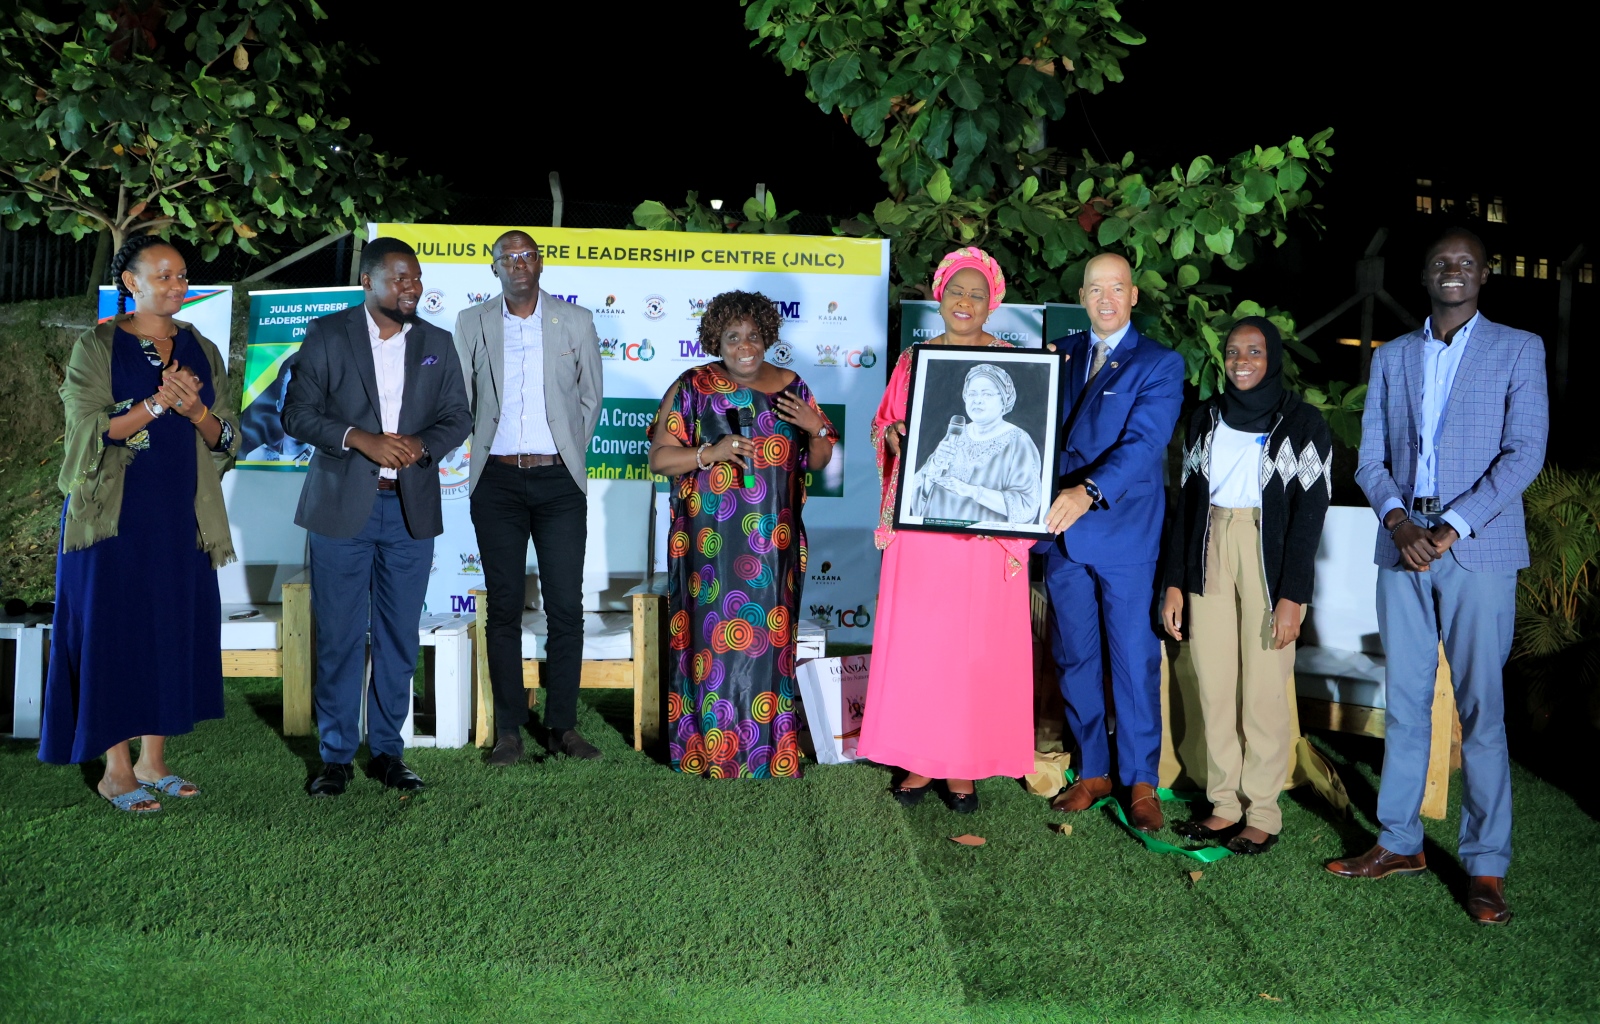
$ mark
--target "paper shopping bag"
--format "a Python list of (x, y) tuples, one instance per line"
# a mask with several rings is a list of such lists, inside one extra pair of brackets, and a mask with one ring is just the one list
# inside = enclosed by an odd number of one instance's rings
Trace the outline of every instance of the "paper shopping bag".
[(857, 759), (856, 751), (865, 704), (870, 654), (843, 657), (814, 659), (799, 664), (797, 671), (802, 701), (818, 761), (825, 764), (847, 763)]

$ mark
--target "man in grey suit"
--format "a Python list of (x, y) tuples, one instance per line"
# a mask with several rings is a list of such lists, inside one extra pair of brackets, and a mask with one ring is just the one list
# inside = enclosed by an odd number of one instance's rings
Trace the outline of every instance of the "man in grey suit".
[(502, 294), (460, 313), (454, 334), (474, 419), (469, 482), (470, 506), (488, 593), (487, 660), (494, 695), (496, 738), (489, 764), (507, 767), (523, 756), (522, 728), (528, 722), (528, 698), (522, 682), (521, 637), (527, 547), (531, 536), (538, 562), (541, 592), (548, 625), (545, 668), (540, 680), (546, 691), (544, 742), (548, 750), (584, 759), (599, 759), (602, 753), (577, 732), (576, 717), (583, 647), (582, 583), (587, 527), (586, 453), (601, 412), (602, 374), (598, 341), (591, 311), (556, 298), (538, 287), (543, 261), (535, 240), (525, 231), (508, 231), (493, 244), (491, 269), (502, 284)]
[(297, 356), (281, 416), (285, 433), (315, 447), (294, 521), (309, 531), (312, 604), (317, 628), (314, 697), (324, 766), (308, 788), (313, 796), (336, 796), (346, 791), (359, 741), (367, 639), (371, 636), (372, 676), (367, 698), (368, 774), (402, 793), (422, 789), (422, 780), (404, 764), (400, 733), (409, 710), (421, 615), (433, 553), (433, 538), (442, 532), (440, 483), (435, 460), (462, 443), (472, 425), (451, 336), (415, 316), (422, 290), (420, 266), (411, 247), (398, 239), (378, 238), (364, 246), (359, 269), (365, 296), (361, 305), (311, 321)]
[(1503, 924), (1512, 917), (1503, 889), (1511, 854), (1510, 774), (1503, 716), (1502, 671), (1513, 637), (1517, 571), (1529, 564), (1521, 495), (1542, 468), (1548, 430), (1545, 358), (1540, 337), (1491, 322), (1478, 311), (1479, 292), (1491, 273), (1482, 242), (1471, 232), (1452, 229), (1430, 248), (1422, 273), (1432, 312), (1422, 329), (1385, 345), (1374, 357), (1364, 416), (1357, 480), (1382, 521), (1377, 543), (1379, 625), (1387, 657), (1386, 745), (1378, 808), (1382, 831), (1374, 848), (1359, 857), (1330, 861), (1327, 870), (1345, 877), (1375, 878), (1426, 871), (1419, 815), (1429, 754), (1432, 698), (1441, 638), (1451, 673), (1461, 722), (1464, 787), (1459, 854), (1471, 879), (1465, 909), (1478, 924)]

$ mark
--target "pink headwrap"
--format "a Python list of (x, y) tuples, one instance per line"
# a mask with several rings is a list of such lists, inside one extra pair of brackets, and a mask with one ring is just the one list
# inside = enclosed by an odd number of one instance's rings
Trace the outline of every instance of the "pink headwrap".
[(986, 251), (974, 246), (968, 246), (951, 252), (942, 259), (935, 272), (932, 287), (932, 293), (935, 300), (940, 300), (948, 282), (958, 271), (969, 268), (976, 269), (986, 278), (989, 287), (988, 308), (992, 311), (1001, 304), (1005, 291), (1003, 274), (996, 261)]

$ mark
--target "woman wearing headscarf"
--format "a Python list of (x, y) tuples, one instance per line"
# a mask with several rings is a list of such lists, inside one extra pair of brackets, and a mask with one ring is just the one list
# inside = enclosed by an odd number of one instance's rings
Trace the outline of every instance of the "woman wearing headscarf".
[[(60, 764), (107, 760), (98, 791), (118, 810), (136, 813), (160, 811), (159, 797), (197, 797), (199, 788), (169, 769), (165, 741), (223, 713), (219, 591), (215, 570), (235, 557), (219, 479), (237, 455), (237, 428), (226, 370), (217, 346), (176, 316), (189, 288), (185, 263), (178, 250), (155, 236), (135, 236), (122, 247), (110, 263), (119, 291), (119, 313), (82, 336), (71, 353), (61, 392), (65, 410), (64, 459), (57, 483), (64, 496), (49, 670), (43, 705), (40, 760)], [(140, 740), (136, 761), (129, 742)]]
[(917, 475), (908, 510), (914, 515), (953, 520), (1034, 523), (1039, 517), (1038, 483), (1042, 464), (1036, 444), (1025, 431), (1002, 418), (1015, 406), (1016, 390), (1009, 374), (1001, 367), (985, 363), (970, 368), (962, 388), (967, 421), (960, 431), (944, 437)]
[(1185, 593), (1207, 755), (1207, 793), (1213, 809), (1210, 817), (1178, 824), (1174, 830), (1190, 839), (1224, 842), (1232, 852), (1262, 854), (1276, 842), (1282, 823), (1278, 800), (1289, 772), (1294, 743), (1289, 687), (1303, 607), (1312, 596), (1315, 556), (1331, 494), (1331, 435), (1322, 414), (1282, 386), (1282, 337), (1265, 317), (1245, 317), (1237, 322), (1225, 340), (1223, 393), (1195, 411), (1187, 423), (1179, 507), (1167, 534), (1162, 619), (1168, 634), (1181, 641)]
[[(995, 776), (1019, 777), (1033, 771), (1031, 628), (1026, 564), (1029, 543), (1025, 540), (892, 530), (894, 500), (899, 476), (909, 394), (911, 351), (905, 351), (896, 364), (871, 430), (883, 489), (876, 545), (884, 551), (874, 646), (858, 755), (906, 771), (893, 796), (906, 807), (917, 805), (935, 780), (944, 780), (950, 809), (967, 814), (979, 808), (973, 780)], [(1011, 435), (1027, 436), (1001, 418), (1015, 399), (1009, 378), (995, 366), (971, 370), (963, 388), (970, 416), (984, 424), (983, 445), (995, 445), (994, 465), (966, 465), (977, 449), (949, 451), (951, 473), (928, 480), (925, 501), (951, 502), (949, 509), (974, 512), (973, 519), (1032, 518), (1028, 500), (1010, 496), (1006, 487), (1011, 463), (1040, 458), (1032, 444), (1018, 445)], [(999, 266), (985, 251), (970, 246), (947, 255), (935, 271), (932, 288), (946, 331), (924, 344), (1011, 347), (982, 330), (986, 318), (1000, 304), (1006, 288)]]

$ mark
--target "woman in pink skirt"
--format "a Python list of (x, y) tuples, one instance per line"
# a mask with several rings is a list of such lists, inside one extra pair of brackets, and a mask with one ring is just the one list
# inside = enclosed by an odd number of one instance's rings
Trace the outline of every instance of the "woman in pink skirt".
[[(973, 780), (994, 776), (1018, 777), (1033, 771), (1032, 654), (1026, 540), (892, 530), (893, 513), (907, 409), (911, 355), (908, 349), (898, 360), (871, 429), (883, 490), (876, 544), (884, 551), (874, 646), (858, 755), (908, 772), (893, 793), (907, 808), (920, 802), (934, 780), (945, 779), (950, 808), (968, 814), (979, 808)], [(945, 256), (936, 271), (932, 288), (946, 332), (924, 344), (1010, 347), (982, 330), (989, 313), (1000, 304), (1005, 288), (999, 265), (983, 250), (969, 246)]]

